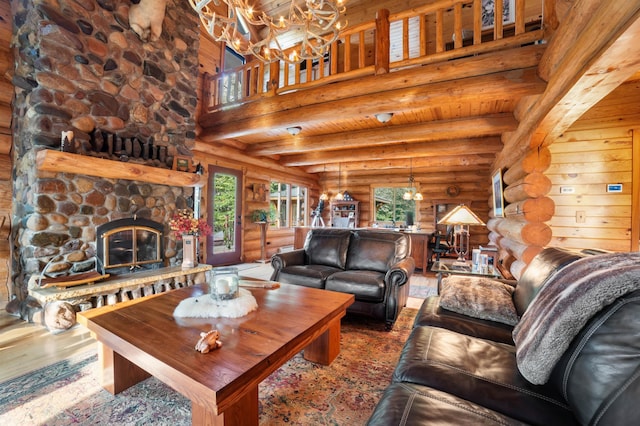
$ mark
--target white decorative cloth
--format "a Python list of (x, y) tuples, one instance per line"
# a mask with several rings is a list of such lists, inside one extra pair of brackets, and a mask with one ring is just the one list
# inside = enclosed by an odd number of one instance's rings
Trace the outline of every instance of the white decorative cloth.
[(239, 297), (228, 300), (216, 300), (209, 294), (189, 298), (182, 300), (174, 310), (173, 315), (175, 317), (188, 318), (186, 317), (197, 318), (215, 318), (220, 317), (235, 318), (244, 316), (258, 307), (256, 300), (250, 291), (243, 289), (239, 289)]

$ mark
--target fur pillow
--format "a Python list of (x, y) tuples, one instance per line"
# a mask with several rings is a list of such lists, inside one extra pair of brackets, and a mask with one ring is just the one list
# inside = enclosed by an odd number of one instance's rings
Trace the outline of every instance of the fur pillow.
[(496, 280), (482, 277), (473, 277), (452, 275), (443, 280), (440, 298), (440, 307), (458, 313), (480, 319), (495, 321), (514, 326), (519, 319), (513, 303), (512, 295), (514, 287)]

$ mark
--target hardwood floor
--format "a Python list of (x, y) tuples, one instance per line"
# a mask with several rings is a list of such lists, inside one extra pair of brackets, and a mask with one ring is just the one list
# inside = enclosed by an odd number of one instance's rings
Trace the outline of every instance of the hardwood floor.
[(89, 331), (79, 324), (62, 333), (52, 334), (42, 325), (34, 323), (29, 323), (17, 317), (11, 316), (3, 310), (0, 313), (0, 383), (59, 361), (91, 349), (97, 343), (90, 335)]
[[(0, 312), (0, 383), (52, 364), (77, 354), (93, 349), (96, 342), (91, 336), (88, 330), (79, 324), (64, 332), (57, 334), (52, 334), (43, 326), (37, 323), (28, 323), (17, 317), (11, 316), (3, 308)], [(272, 270), (270, 265), (247, 265), (248, 269), (240, 270), (240, 275), (260, 279), (269, 279)], [(416, 309), (420, 307), (423, 299), (409, 298), (407, 307)], [(417, 273), (412, 279), (417, 280), (426, 280), (426, 278)]]

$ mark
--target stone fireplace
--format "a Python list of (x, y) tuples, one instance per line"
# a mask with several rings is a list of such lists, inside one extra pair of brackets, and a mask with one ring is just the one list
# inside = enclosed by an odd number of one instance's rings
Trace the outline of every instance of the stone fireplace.
[[(148, 182), (144, 175), (105, 179), (93, 166), (86, 166), (86, 174), (38, 170), (37, 155), (42, 150), (72, 151), (84, 158), (94, 158), (161, 169), (171, 169), (175, 155), (190, 156), (195, 140), (196, 83), (198, 74), (199, 22), (186, 0), (168, 0), (161, 39), (144, 44), (130, 28), (128, 21), (129, 0), (11, 0), (14, 21), (15, 93), (13, 125), (14, 186), (12, 244), (12, 292), (21, 300), (26, 298), (30, 279), (41, 275), (45, 265), (50, 276), (72, 275), (96, 269), (97, 228), (112, 221), (135, 218), (158, 223), (165, 227), (158, 242), (163, 265), (168, 266), (179, 264), (180, 245), (168, 229), (169, 220), (176, 210), (192, 207), (194, 187)], [(71, 146), (61, 147), (61, 133), (73, 131), (75, 139)]]

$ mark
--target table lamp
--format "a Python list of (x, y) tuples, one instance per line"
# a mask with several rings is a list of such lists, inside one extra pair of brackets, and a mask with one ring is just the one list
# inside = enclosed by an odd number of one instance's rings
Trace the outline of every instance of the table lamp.
[(454, 246), (454, 250), (458, 255), (457, 262), (466, 263), (465, 255), (469, 252), (469, 226), (474, 225), (486, 225), (476, 214), (463, 204), (461, 204), (445, 215), (437, 224), (450, 225), (454, 226), (454, 233), (455, 237)]

